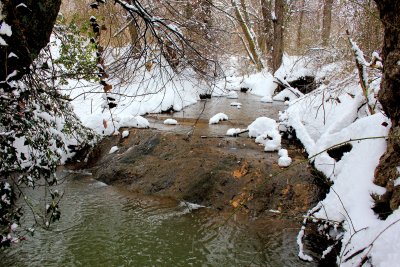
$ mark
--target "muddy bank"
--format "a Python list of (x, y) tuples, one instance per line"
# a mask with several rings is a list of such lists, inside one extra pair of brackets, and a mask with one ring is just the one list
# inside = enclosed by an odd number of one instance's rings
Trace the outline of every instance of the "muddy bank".
[[(271, 210), (298, 215), (302, 214), (320, 199), (321, 190), (316, 184), (316, 177), (312, 175), (307, 163), (296, 165), (296, 163), (304, 160), (301, 150), (291, 145), (286, 144), (294, 163), (289, 169), (282, 169), (277, 164), (278, 157), (276, 153), (265, 153), (262, 148), (251, 139), (244, 136), (236, 138), (224, 137), (207, 137), (195, 135), (190, 137), (180, 134), (152, 129), (131, 129), (129, 137), (123, 139), (119, 136), (105, 138), (94, 150), (86, 167), (93, 173), (93, 178), (111, 185), (122, 185), (132, 192), (148, 195), (162, 196), (192, 202), (220, 210), (230, 210), (234, 207), (243, 206), (243, 210), (256, 217)], [(113, 154), (107, 154), (112, 146), (118, 146), (119, 150)]]

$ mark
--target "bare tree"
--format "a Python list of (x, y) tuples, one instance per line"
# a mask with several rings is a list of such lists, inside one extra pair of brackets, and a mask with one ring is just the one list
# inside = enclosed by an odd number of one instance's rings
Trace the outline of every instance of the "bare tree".
[(273, 27), (271, 15), (272, 7), (272, 1), (270, 0), (260, 0), (261, 4), (262, 22), (262, 32), (260, 38), (260, 45), (261, 49), (265, 54), (269, 54), (272, 53), (273, 43)]
[(282, 60), (284, 48), (284, 29), (285, 9), (286, 7), (285, 0), (275, 0), (275, 13), (272, 18), (274, 31), (273, 51), (272, 60), (273, 72), (274, 72), (279, 68), (282, 63)]
[(241, 28), (245, 37), (248, 46), (246, 47), (249, 53), (249, 55), (256, 66), (257, 70), (259, 71), (263, 69), (264, 68), (263, 64), (261, 60), (261, 56), (255, 36), (250, 26), (246, 21), (245, 17), (242, 13), (236, 1), (237, 0), (232, 0), (231, 2), (234, 9), (235, 14), (237, 21), (238, 21)]
[(297, 38), (296, 43), (298, 48), (300, 48), (302, 44), (302, 37), (303, 29), (303, 25), (305, 10), (305, 0), (302, 0), (301, 3), (299, 13), (299, 20), (297, 30)]
[(321, 34), (322, 40), (322, 45), (324, 46), (328, 46), (331, 32), (332, 15), (333, 1), (335, 0), (324, 0), (323, 14), (322, 31), (322, 36)]

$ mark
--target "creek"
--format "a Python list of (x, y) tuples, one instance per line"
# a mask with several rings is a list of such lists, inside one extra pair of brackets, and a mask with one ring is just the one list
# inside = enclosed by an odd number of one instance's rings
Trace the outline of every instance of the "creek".
[[(298, 260), (296, 238), (302, 218), (286, 216), (266, 210), (261, 212), (256, 216), (250, 216), (246, 213), (217, 209), (210, 206), (194, 209), (192, 205), (168, 196), (138, 194), (129, 190), (129, 186), (120, 183), (109, 185), (96, 180), (91, 176), (68, 174), (59, 186), (59, 190), (65, 193), (60, 205), (62, 213), (61, 220), (51, 226), (49, 230), (37, 229), (33, 237), (28, 236), (26, 240), (0, 253), (0, 266), (274, 266), (316, 266), (316, 263), (306, 263)], [(172, 116), (164, 114), (148, 116), (152, 126), (162, 131), (172, 131), (183, 135), (191, 130), (194, 121), (198, 121), (194, 133), (203, 136), (212, 136), (223, 135), (229, 127), (244, 128), (256, 118), (260, 116), (268, 116), (276, 119), (278, 111), (284, 109), (283, 104), (270, 104), (260, 103), (257, 97), (241, 94), (239, 100), (220, 98), (209, 100), (203, 112), (204, 101), (172, 115), (181, 122), (174, 128), (162, 124), (162, 119)], [(208, 118), (218, 112), (225, 112), (231, 118), (226, 124), (208, 126)], [(242, 108), (230, 107), (229, 103), (238, 101), (242, 103)], [(26, 221), (33, 221), (32, 217), (27, 216)], [(260, 156), (264, 155), (260, 147)]]
[(67, 180), (62, 186), (66, 194), (61, 204), (62, 219), (49, 230), (38, 229), (34, 236), (6, 251), (0, 259), (0, 266), (295, 266), (304, 265), (297, 257), (297, 248), (295, 240), (298, 230), (298, 224), (290, 220), (278, 219), (243, 224), (240, 218), (230, 217), (230, 214), (221, 215), (207, 207), (191, 211), (189, 207), (165, 198), (135, 196), (120, 187), (109, 186), (86, 177), (77, 177)]

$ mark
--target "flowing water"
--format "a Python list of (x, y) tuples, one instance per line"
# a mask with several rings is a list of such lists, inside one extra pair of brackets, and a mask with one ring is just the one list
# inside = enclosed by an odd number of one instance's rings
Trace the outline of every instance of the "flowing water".
[(28, 237), (27, 240), (1, 253), (0, 266), (295, 266), (304, 265), (297, 257), (297, 249), (295, 240), (299, 225), (287, 220), (276, 219), (261, 223), (244, 223), (230, 214), (224, 216), (208, 208), (193, 210), (189, 206), (167, 199), (133, 196), (122, 188), (109, 186), (86, 177), (67, 180), (61, 187), (66, 192), (61, 206), (62, 212), (61, 221), (53, 225), (50, 230), (38, 229), (33, 237)]
[[(228, 99), (224, 97), (218, 97), (201, 101), (182, 110), (171, 114), (152, 114), (147, 117), (151, 123), (151, 127), (163, 130), (171, 130), (174, 132), (185, 134), (193, 130), (193, 125), (196, 125), (194, 133), (198, 135), (213, 136), (219, 135), (223, 136), (229, 128), (239, 128), (244, 129), (258, 117), (265, 116), (277, 120), (279, 111), (287, 109), (283, 102), (265, 103), (259, 102), (261, 97), (243, 93), (239, 93), (238, 99)], [(209, 119), (217, 113), (225, 113), (229, 118), (229, 120), (215, 125), (208, 125)], [(161, 122), (167, 118), (173, 118), (180, 122), (178, 126), (165, 125)], [(232, 103), (240, 103), (242, 107), (231, 106)]]
[[(299, 222), (271, 215), (269, 219), (251, 220), (246, 216), (226, 214), (207, 208), (192, 210), (190, 206), (169, 199), (134, 195), (119, 187), (106, 185), (87, 176), (75, 175), (60, 185), (60, 190), (65, 192), (61, 205), (62, 216), (60, 221), (52, 225), (50, 230), (37, 229), (34, 236), (19, 244), (0, 252), (0, 266), (274, 266), (315, 266), (315, 264), (298, 261), (297, 253), (296, 236), (300, 227)], [(204, 101), (182, 112), (173, 114), (172, 117), (179, 119), (182, 124), (173, 131), (186, 132), (197, 118), (204, 121), (196, 130), (198, 134), (223, 135), (227, 128), (244, 128), (255, 118), (265, 115), (276, 118), (278, 111), (283, 109), (282, 104), (260, 104), (254, 96), (245, 97), (241, 95), (239, 100), (243, 105), (241, 109), (228, 105), (235, 101), (222, 98), (207, 102), (205, 112), (198, 116), (203, 109)], [(208, 118), (218, 112), (227, 112), (230, 118), (229, 122), (222, 125), (208, 127)], [(170, 131), (170, 127), (156, 121), (172, 116), (158, 115), (152, 118), (154, 126)], [(28, 221), (34, 219), (27, 217)]]

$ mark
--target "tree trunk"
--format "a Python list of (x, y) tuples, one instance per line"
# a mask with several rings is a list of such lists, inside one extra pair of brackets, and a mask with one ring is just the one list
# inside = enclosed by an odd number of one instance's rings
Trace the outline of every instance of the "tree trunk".
[(385, 201), (391, 210), (398, 208), (400, 203), (400, 186), (394, 187), (394, 182), (399, 176), (397, 168), (400, 164), (400, 73), (400, 1), (386, 0), (375, 0), (380, 14), (380, 18), (384, 27), (384, 42), (382, 52), (383, 63), (384, 63), (383, 77), (378, 97), (386, 114), (391, 120), (392, 125), (389, 136), (387, 151), (380, 159), (380, 163), (375, 173), (375, 183), (386, 187), (387, 192), (381, 201)]
[(243, 16), (239, 9), (238, 4), (237, 6), (236, 0), (232, 0), (232, 5), (234, 9), (236, 17), (241, 27), (245, 37), (248, 44), (248, 49), (250, 52), (252, 57), (252, 61), (256, 64), (257, 71), (261, 71), (264, 67), (261, 61), (259, 48), (251, 30), (250, 31), (249, 25), (247, 25)]
[(297, 29), (297, 48), (300, 52), (300, 50), (302, 43), (302, 39), (303, 23), (305, 10), (305, 0), (302, 0), (301, 2), (299, 18), (299, 23)]
[(271, 20), (273, 20), (274, 35), (273, 50), (272, 62), (273, 68), (273, 72), (277, 71), (280, 66), (281, 66), (282, 62), (283, 53), (284, 47), (283, 39), (284, 35), (284, 25), (285, 5), (285, 1), (287, 0), (275, 0), (275, 17)]
[(322, 33), (322, 45), (324, 46), (328, 46), (330, 37), (331, 30), (332, 10), (333, 4), (333, 0), (325, 0), (323, 10), (323, 14)]
[[(2, 14), (6, 16), (4, 22), (11, 26), (12, 36), (0, 35), (8, 45), (0, 45), (0, 81), (5, 81), (9, 76), (9, 80), (17, 80), (24, 74), (28, 72), (29, 67), (32, 62), (39, 54), (40, 50), (46, 46), (48, 42), (60, 8), (61, 0), (25, 0), (23, 5), (17, 5), (22, 1), (2, 0), (3, 6)], [(17, 75), (10, 78), (10, 76), (14, 71), (18, 71)], [(0, 87), (7, 87), (7, 83), (0, 83)], [(15, 56), (10, 57), (11, 51)]]
[(260, 36), (261, 42), (260, 49), (267, 54), (271, 54), (273, 47), (273, 27), (272, 23), (271, 16), (272, 7), (271, 0), (260, 0), (261, 2), (261, 9), (263, 18), (262, 29), (262, 35)]

